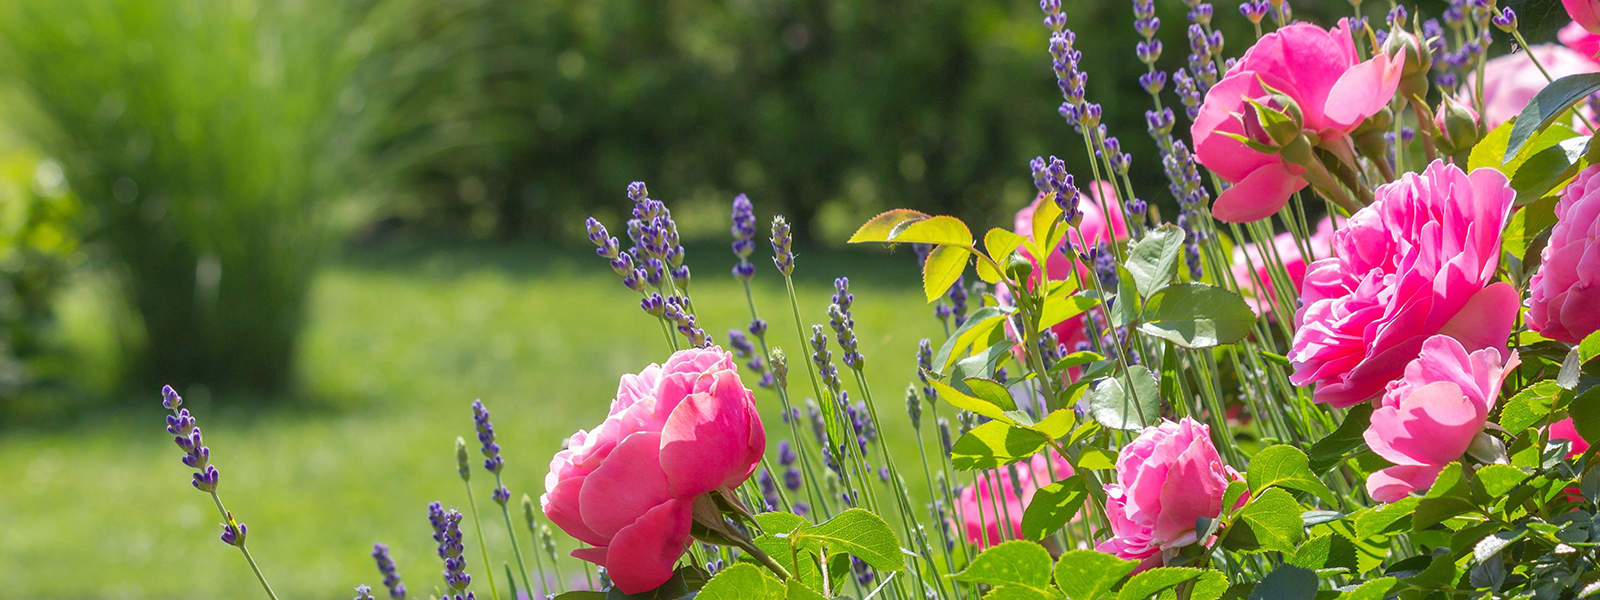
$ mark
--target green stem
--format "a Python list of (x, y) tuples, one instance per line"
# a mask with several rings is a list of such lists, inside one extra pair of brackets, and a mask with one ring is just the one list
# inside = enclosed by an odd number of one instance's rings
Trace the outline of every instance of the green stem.
[[(502, 514), (504, 518), (516, 562), (518, 567), (518, 571), (524, 583), (524, 588), (531, 590), (531, 584), (527, 574), (528, 570), (522, 555), (513, 523), (509, 513), (509, 509), (505, 503), (500, 503), (502, 510)], [(496, 483), (497, 487), (503, 487), (500, 474), (496, 472)]]
[[(245, 545), (241, 543), (238, 547), (267, 595), (273, 600), (278, 599), (267, 580)], [(237, 526), (230, 512), (226, 510), (217, 492), (213, 489), (210, 494), (221, 516), (226, 524)]]
[(471, 511), (478, 542), (485, 566), (484, 571), (488, 579), (491, 595), (495, 600), (499, 599), (489, 555), (487, 551), (478, 511), (469, 482), (464, 480), (468, 500), (468, 504)]

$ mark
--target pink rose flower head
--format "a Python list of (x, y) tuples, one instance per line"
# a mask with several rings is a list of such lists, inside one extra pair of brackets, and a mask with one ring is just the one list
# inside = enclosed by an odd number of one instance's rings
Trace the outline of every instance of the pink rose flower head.
[[(1117, 482), (1104, 485), (1107, 496), (1106, 512), (1114, 537), (1096, 545), (1096, 550), (1132, 560), (1142, 560), (1141, 570), (1162, 564), (1162, 551), (1190, 545), (1199, 541), (1195, 526), (1198, 518), (1216, 518), (1222, 511), (1223, 495), (1229, 482), (1243, 479), (1237, 471), (1223, 463), (1209, 435), (1209, 427), (1186, 417), (1178, 422), (1165, 421), (1159, 425), (1147, 428), (1123, 449), (1117, 461)], [(1246, 499), (1242, 497), (1238, 504), (1242, 506)]]
[(592, 431), (575, 433), (552, 460), (540, 504), (549, 519), (568, 534), (594, 547), (575, 550), (573, 556), (605, 567), (618, 588), (630, 594), (651, 590), (667, 580), (689, 541), (691, 507), (698, 496), (715, 490), (736, 488), (750, 476), (765, 450), (764, 430), (750, 392), (738, 378), (732, 355), (718, 347), (686, 349), (673, 354), (664, 366), (651, 364), (638, 374), (623, 375), (606, 420)]
[(1370, 495), (1381, 502), (1394, 502), (1415, 491), (1430, 487), (1446, 465), (1461, 457), (1484, 427), (1504, 379), (1519, 362), (1514, 353), (1506, 360), (1496, 348), (1485, 348), (1469, 353), (1462, 343), (1448, 335), (1435, 335), (1426, 341), (1419, 356), (1405, 367), (1404, 377), (1390, 383), (1363, 436), (1373, 452), (1394, 464), (1370, 475), (1366, 485)]
[(1600, 34), (1600, 0), (1563, 0), (1563, 4), (1574, 23), (1593, 33)]
[(1576, 23), (1570, 23), (1558, 31), (1558, 40), (1568, 48), (1593, 61), (1600, 62), (1600, 34), (1593, 33)]
[(1214, 217), (1229, 222), (1248, 222), (1268, 217), (1282, 208), (1293, 193), (1305, 187), (1304, 168), (1286, 161), (1282, 155), (1258, 152), (1229, 135), (1249, 137), (1246, 123), (1255, 113), (1249, 102), (1253, 99), (1264, 105), (1277, 104), (1263, 84), (1287, 96), (1299, 110), (1304, 129), (1325, 142), (1348, 135), (1369, 117), (1381, 111), (1394, 96), (1401, 80), (1404, 58), (1381, 54), (1361, 63), (1346, 20), (1329, 31), (1308, 23), (1295, 23), (1260, 38), (1207, 94), (1190, 130), (1198, 161), (1234, 185), (1219, 196), (1211, 208)]
[(1548, 434), (1550, 440), (1566, 440), (1570, 442), (1569, 451), (1566, 456), (1570, 459), (1578, 456), (1588, 451), (1591, 445), (1578, 434), (1573, 420), (1569, 417), (1550, 425)]
[[(956, 499), (954, 523), (966, 540), (981, 550), (1006, 540), (1022, 538), (1022, 517), (1038, 488), (1072, 476), (1072, 466), (1060, 455), (1051, 450), (1046, 453), (1033, 456), (1028, 462), (981, 472), (977, 478), (977, 484), (963, 488)], [(1002, 526), (1009, 532), (1002, 538)], [(1014, 469), (1018, 477), (1011, 477)]]
[(1528, 326), (1547, 338), (1575, 345), (1600, 328), (1600, 165), (1584, 169), (1563, 191), (1554, 209), (1557, 220), (1551, 231), (1549, 240), (1541, 255), (1542, 263), (1531, 279), (1527, 316)]
[[(1531, 100), (1549, 83), (1525, 52), (1514, 52), (1486, 61), (1484, 68), (1484, 106), (1482, 114), (1486, 130), (1490, 130), (1519, 115)], [(1532, 54), (1554, 79), (1584, 73), (1600, 72), (1600, 65), (1585, 54), (1554, 44), (1544, 44), (1531, 46)], [(1469, 78), (1461, 93), (1456, 99), (1471, 106), (1475, 88), (1475, 78)], [(1584, 106), (1584, 114), (1592, 116), (1593, 111)]]
[[(1270, 314), (1277, 299), (1277, 291), (1270, 274), (1267, 261), (1271, 257), (1255, 244), (1245, 243), (1234, 247), (1231, 268), (1234, 278), (1246, 293), (1245, 298), (1258, 316)], [(1289, 278), (1290, 288), (1299, 290), (1304, 280), (1309, 262), (1291, 233), (1277, 234), (1271, 241), (1276, 260), (1281, 260)], [(1308, 240), (1312, 252), (1310, 259), (1316, 259), (1331, 256), (1331, 243), (1334, 230), (1332, 220), (1324, 217)]]
[(1515, 195), (1504, 175), (1493, 169), (1479, 169), (1468, 175), (1452, 164), (1435, 161), (1421, 174), (1407, 173), (1395, 182), (1377, 187), (1375, 203), (1358, 211), (1333, 236), (1334, 256), (1312, 263), (1301, 290), (1302, 305), (1296, 314), (1296, 328), (1289, 357), (1294, 369), (1290, 379), (1295, 385), (1315, 385), (1313, 400), (1337, 407), (1347, 407), (1379, 396), (1387, 383), (1402, 375), (1405, 364), (1418, 356), (1425, 339), (1441, 332), (1456, 338), (1470, 350), (1504, 346), (1517, 311), (1518, 293), (1507, 283), (1494, 281), (1504, 228)]
[[(1082, 251), (1079, 247), (1079, 237), (1091, 247), (1099, 243), (1127, 239), (1128, 231), (1120, 209), (1113, 205), (1116, 196), (1109, 182), (1098, 181), (1088, 187), (1089, 195), (1080, 194), (1078, 209), (1081, 219), (1074, 232), (1070, 233), (1049, 255), (1046, 261), (1048, 275), (1053, 282), (1073, 279), (1072, 271), (1075, 260), (1062, 253), (1065, 248)], [(1079, 315), (1052, 326), (1051, 330), (1068, 352), (1076, 351), (1079, 345), (1088, 342), (1083, 316)], [(1032, 217), (1044, 198), (1041, 194), (1031, 204), (1017, 212), (1014, 219), (1014, 233), (1032, 240)], [(1012, 306), (1010, 292), (1002, 286), (996, 290), (996, 299), (1003, 306)], [(1035, 273), (1029, 287), (1039, 281), (1037, 258), (1023, 250), (1024, 254), (1034, 266)], [(1079, 281), (1086, 281), (1094, 275), (1087, 266), (1078, 264)], [(1015, 342), (1021, 342), (1013, 326), (1008, 320), (1006, 327), (1008, 338)], [(1022, 348), (1017, 346), (1014, 350), (1020, 358)]]

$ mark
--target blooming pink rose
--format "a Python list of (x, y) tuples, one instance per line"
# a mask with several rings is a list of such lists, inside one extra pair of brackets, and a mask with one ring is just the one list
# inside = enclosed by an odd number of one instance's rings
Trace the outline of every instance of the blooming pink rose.
[(1552, 227), (1549, 240), (1541, 255), (1542, 263), (1531, 279), (1527, 316), (1528, 325), (1543, 336), (1554, 340), (1575, 344), (1600, 328), (1600, 166), (1593, 166), (1580, 173), (1563, 191), (1554, 209), (1558, 222)]
[(566, 533), (594, 547), (575, 550), (573, 556), (605, 567), (618, 588), (630, 594), (653, 589), (671, 577), (673, 566), (688, 544), (694, 498), (714, 490), (735, 488), (750, 476), (765, 449), (765, 434), (750, 391), (740, 381), (731, 355), (719, 347), (687, 349), (674, 353), (663, 367), (652, 363), (637, 375), (623, 375), (607, 419), (592, 432), (577, 431), (552, 460), (541, 501), (546, 516)]
[[(1223, 463), (1209, 435), (1209, 427), (1185, 416), (1180, 422), (1163, 421), (1159, 426), (1148, 427), (1122, 450), (1116, 464), (1118, 481), (1106, 485), (1106, 512), (1114, 537), (1097, 544), (1096, 550), (1131, 560), (1141, 560), (1140, 570), (1163, 564), (1162, 552), (1199, 542), (1195, 526), (1198, 518), (1215, 518), (1221, 513), (1224, 492), (1229, 482), (1243, 479), (1237, 471)], [(1247, 498), (1241, 497), (1236, 506), (1242, 506)]]
[(1553, 424), (1549, 428), (1549, 440), (1568, 440), (1570, 444), (1567, 458), (1574, 458), (1589, 450), (1590, 444), (1579, 435), (1575, 427), (1573, 420), (1569, 417)]
[(1404, 57), (1377, 56), (1360, 64), (1347, 21), (1343, 19), (1331, 31), (1306, 23), (1296, 23), (1260, 38), (1207, 94), (1191, 129), (1197, 160), (1222, 178), (1235, 184), (1219, 196), (1211, 208), (1214, 217), (1229, 222), (1246, 222), (1268, 217), (1283, 207), (1292, 194), (1306, 186), (1302, 167), (1287, 162), (1281, 155), (1257, 152), (1229, 135), (1247, 135), (1242, 116), (1253, 110), (1247, 101), (1254, 98), (1265, 105), (1270, 103), (1263, 83), (1288, 96), (1299, 106), (1304, 128), (1325, 142), (1347, 135), (1369, 117), (1381, 111), (1393, 97), (1401, 79)]
[[(1277, 300), (1276, 290), (1270, 275), (1266, 256), (1256, 244), (1248, 243), (1234, 246), (1231, 269), (1235, 279), (1243, 290), (1247, 292), (1245, 298), (1258, 316), (1268, 314)], [(1288, 274), (1291, 289), (1300, 290), (1309, 262), (1291, 233), (1280, 233), (1273, 238), (1272, 246)], [(1332, 220), (1324, 217), (1308, 240), (1312, 253), (1310, 260), (1331, 256), (1331, 243), (1334, 230)]]
[[(1533, 97), (1549, 83), (1524, 52), (1514, 52), (1489, 60), (1484, 67), (1484, 108), (1482, 114), (1486, 128), (1492, 129), (1519, 115)], [(1582, 73), (1600, 72), (1600, 65), (1585, 54), (1554, 44), (1532, 45), (1531, 51), (1554, 79)], [(1475, 89), (1474, 78), (1469, 77), (1464, 90), (1457, 98), (1465, 104), (1472, 105), (1472, 97)], [(1586, 114), (1594, 114), (1586, 109)]]
[(1591, 32), (1600, 34), (1600, 0), (1563, 0), (1563, 4), (1574, 22)]
[[(955, 500), (955, 524), (967, 541), (981, 549), (998, 544), (1005, 539), (1022, 538), (1022, 518), (1026, 508), (1039, 488), (1071, 476), (1074, 471), (1065, 459), (1053, 451), (1048, 451), (1049, 461), (1044, 454), (1035, 455), (1026, 465), (1016, 465), (1018, 477), (1014, 480), (1011, 475), (1011, 469), (1003, 467), (999, 469), (980, 472), (976, 485), (964, 488)], [(1007, 537), (1002, 537), (1002, 521), (1010, 532)], [(1020, 486), (1022, 494), (1018, 497), (1017, 490)]]
[(1600, 62), (1600, 34), (1592, 33), (1576, 23), (1570, 23), (1558, 31), (1558, 39), (1563, 45), (1593, 61)]
[(1375, 190), (1376, 203), (1357, 211), (1333, 237), (1334, 256), (1313, 262), (1301, 290), (1302, 305), (1295, 315), (1297, 325), (1289, 358), (1295, 370), (1290, 381), (1297, 385), (1316, 384), (1313, 400), (1344, 408), (1378, 396), (1388, 382), (1400, 377), (1406, 363), (1417, 357), (1425, 339), (1442, 332), (1460, 340), (1469, 350), (1504, 346), (1517, 311), (1518, 294), (1509, 284), (1494, 281), (1501, 245), (1501, 235), (1515, 195), (1505, 175), (1488, 167), (1467, 174), (1454, 165), (1435, 160), (1422, 174), (1410, 173)]
[[(1078, 261), (1063, 254), (1062, 249), (1068, 247), (1080, 252), (1079, 237), (1091, 247), (1098, 243), (1126, 239), (1129, 233), (1120, 208), (1109, 203), (1116, 203), (1116, 195), (1109, 182), (1097, 181), (1089, 188), (1089, 196), (1080, 193), (1078, 209), (1081, 214), (1081, 219), (1074, 233), (1070, 233), (1049, 255), (1046, 261), (1048, 275), (1052, 281), (1072, 280), (1072, 267)], [(1079, 344), (1088, 342), (1083, 316), (1079, 314), (1051, 327), (1058, 340), (1069, 352), (1076, 351)], [(1032, 216), (1044, 198), (1040, 194), (1031, 204), (1017, 212), (1014, 219), (1014, 233), (1032, 240)], [(1004, 306), (1012, 306), (1010, 292), (1002, 286), (996, 290), (997, 301)], [(1024, 249), (1023, 253), (1035, 267), (1035, 273), (1030, 282), (1030, 287), (1038, 281), (1038, 260)], [(1079, 281), (1086, 282), (1093, 274), (1087, 266), (1078, 264)], [(1016, 343), (1020, 339), (1009, 320), (1006, 325), (1007, 336)], [(1023, 349), (1019, 346), (1013, 350), (1020, 356)], [(1103, 205), (1110, 211), (1102, 210)]]
[(1405, 367), (1404, 377), (1390, 383), (1363, 436), (1373, 452), (1396, 465), (1374, 472), (1367, 480), (1367, 490), (1373, 498), (1383, 502), (1394, 502), (1415, 491), (1430, 487), (1446, 465), (1461, 457), (1484, 427), (1506, 376), (1519, 362), (1515, 353), (1505, 360), (1497, 348), (1484, 348), (1470, 353), (1458, 340), (1446, 335), (1437, 335), (1427, 339), (1419, 356)]

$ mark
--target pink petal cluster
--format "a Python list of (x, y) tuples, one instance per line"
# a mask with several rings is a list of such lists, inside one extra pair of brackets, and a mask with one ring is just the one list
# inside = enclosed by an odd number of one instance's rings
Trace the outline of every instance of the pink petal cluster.
[[(1089, 268), (1063, 253), (1063, 249), (1070, 247), (1075, 251), (1082, 251), (1079, 240), (1091, 247), (1099, 243), (1127, 239), (1128, 231), (1120, 210), (1114, 204), (1116, 196), (1109, 182), (1097, 181), (1088, 187), (1089, 195), (1080, 194), (1078, 207), (1081, 214), (1081, 221), (1046, 258), (1046, 271), (1052, 281), (1072, 280), (1073, 265), (1077, 263), (1079, 282), (1093, 276)], [(1069, 352), (1076, 351), (1079, 345), (1088, 342), (1083, 316), (1078, 315), (1050, 327), (1058, 340)], [(1014, 218), (1014, 233), (1032, 240), (1032, 217), (1044, 198), (1041, 194), (1032, 203), (1017, 212)], [(1012, 306), (1011, 294), (1003, 285), (996, 290), (996, 301), (1003, 306)], [(1034, 264), (1035, 274), (1030, 283), (1030, 287), (1039, 281), (1038, 259), (1024, 249), (1022, 253)], [(1005, 326), (1008, 338), (1017, 343), (1019, 338), (1012, 323), (1008, 321)], [(1023, 349), (1019, 346), (1013, 350), (1020, 356)]]
[(1566, 440), (1570, 442), (1569, 451), (1566, 458), (1574, 458), (1586, 452), (1590, 447), (1588, 441), (1583, 439), (1577, 431), (1573, 420), (1569, 417), (1551, 425), (1548, 432), (1550, 440)]
[[(1195, 526), (1198, 518), (1215, 518), (1221, 513), (1224, 493), (1229, 482), (1243, 479), (1237, 471), (1223, 463), (1209, 435), (1209, 427), (1186, 417), (1178, 422), (1165, 421), (1159, 425), (1147, 428), (1123, 449), (1116, 463), (1117, 481), (1106, 485), (1106, 511), (1114, 537), (1097, 544), (1096, 550), (1131, 560), (1141, 560), (1141, 570), (1162, 564), (1162, 552), (1199, 542)], [(1242, 497), (1237, 504), (1242, 506), (1247, 499)]]
[(1563, 5), (1574, 22), (1591, 32), (1600, 34), (1600, 0), (1563, 0)]
[[(1231, 268), (1234, 278), (1247, 294), (1245, 298), (1258, 316), (1269, 314), (1277, 300), (1277, 291), (1270, 277), (1267, 259), (1281, 260), (1289, 277), (1292, 290), (1299, 290), (1304, 280), (1309, 262), (1291, 233), (1280, 233), (1273, 238), (1272, 247), (1276, 257), (1271, 257), (1255, 244), (1251, 243), (1242, 244), (1234, 247)], [(1331, 246), (1334, 227), (1331, 219), (1324, 217), (1308, 240), (1312, 253), (1310, 260), (1331, 256)]]
[(1554, 209), (1557, 220), (1541, 256), (1542, 263), (1531, 279), (1527, 316), (1528, 326), (1547, 338), (1573, 344), (1600, 329), (1600, 166), (1592, 166), (1579, 173), (1563, 191)]
[[(1069, 462), (1053, 451), (1047, 451), (1049, 458), (1044, 454), (1034, 455), (1027, 464), (1017, 466), (1018, 477), (1013, 479), (1009, 467), (981, 472), (976, 485), (963, 488), (955, 500), (955, 524), (966, 540), (981, 550), (1009, 539), (1020, 539), (1022, 535), (1022, 518), (1026, 508), (1039, 488), (1071, 476), (1074, 472)], [(1009, 532), (1002, 538), (1002, 522)], [(1022, 493), (1017, 495), (1018, 487)]]
[(1558, 31), (1558, 39), (1562, 44), (1592, 61), (1600, 62), (1600, 35), (1589, 31), (1577, 23), (1570, 23)]
[(1494, 281), (1501, 245), (1501, 235), (1515, 195), (1504, 175), (1494, 169), (1479, 169), (1469, 174), (1451, 164), (1435, 160), (1422, 174), (1408, 173), (1395, 182), (1377, 187), (1375, 203), (1358, 211), (1333, 237), (1334, 256), (1312, 263), (1301, 290), (1302, 305), (1296, 314), (1296, 329), (1289, 358), (1295, 370), (1290, 379), (1295, 385), (1315, 385), (1313, 400), (1337, 407), (1346, 407), (1377, 397), (1388, 383), (1401, 375), (1405, 364), (1418, 356), (1425, 339), (1442, 332), (1458, 339), (1470, 350), (1504, 346), (1517, 311), (1518, 294), (1509, 284)]
[[(1524, 52), (1514, 52), (1486, 61), (1484, 68), (1483, 118), (1486, 129), (1492, 129), (1519, 115), (1526, 106), (1549, 82)], [(1590, 58), (1594, 54), (1585, 54), (1556, 44), (1544, 44), (1531, 46), (1532, 54), (1553, 78), (1559, 78), (1576, 74), (1600, 72), (1600, 64)], [(1477, 88), (1469, 78), (1468, 85), (1458, 99), (1465, 104), (1472, 105), (1473, 90)], [(1574, 44), (1593, 44), (1597, 49), (1600, 45), (1573, 34), (1566, 34)]]
[(1222, 193), (1211, 208), (1213, 216), (1227, 222), (1246, 222), (1268, 217), (1282, 208), (1293, 193), (1305, 187), (1304, 168), (1285, 161), (1282, 156), (1255, 151), (1229, 135), (1247, 135), (1241, 116), (1252, 110), (1247, 100), (1254, 99), (1267, 103), (1264, 84), (1288, 96), (1299, 106), (1304, 128), (1326, 142), (1347, 135), (1365, 120), (1383, 109), (1394, 96), (1401, 79), (1404, 57), (1378, 56), (1360, 63), (1347, 21), (1343, 19), (1331, 31), (1306, 23), (1296, 23), (1260, 38), (1207, 94), (1190, 130), (1199, 162), (1235, 185)]
[(1369, 495), (1382, 502), (1394, 502), (1418, 490), (1425, 490), (1433, 484), (1445, 466), (1461, 457), (1484, 427), (1506, 376), (1519, 362), (1514, 352), (1508, 360), (1494, 347), (1470, 352), (1457, 340), (1447, 335), (1437, 335), (1427, 339), (1419, 356), (1405, 367), (1404, 377), (1390, 383), (1363, 436), (1374, 453), (1394, 464), (1370, 475), (1366, 484)]
[(667, 580), (689, 541), (692, 505), (697, 496), (719, 489), (734, 489), (750, 476), (765, 449), (764, 430), (750, 392), (740, 381), (731, 355), (719, 347), (684, 350), (674, 353), (663, 367), (652, 363), (637, 375), (623, 375), (606, 421), (592, 431), (577, 431), (552, 460), (540, 504), (549, 519), (568, 534), (594, 547), (575, 550), (573, 556), (606, 567), (617, 588), (630, 594), (651, 590)]

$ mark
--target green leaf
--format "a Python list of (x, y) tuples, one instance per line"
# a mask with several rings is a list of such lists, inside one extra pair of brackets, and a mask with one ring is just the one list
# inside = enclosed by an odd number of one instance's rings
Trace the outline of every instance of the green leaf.
[(1527, 477), (1526, 473), (1514, 466), (1501, 464), (1491, 464), (1480, 468), (1476, 474), (1476, 478), (1481, 482), (1486, 493), (1493, 498), (1499, 498), (1510, 492), (1515, 486)]
[(1544, 197), (1561, 182), (1571, 178), (1581, 168), (1590, 137), (1584, 136), (1567, 139), (1530, 154), (1510, 178), (1511, 185), (1516, 194), (1515, 206), (1523, 206), (1535, 202)]
[(923, 220), (931, 218), (931, 216), (914, 210), (906, 209), (894, 209), (880, 214), (867, 221), (846, 241), (850, 243), (879, 242), (890, 242), (894, 234), (911, 224)]
[(953, 467), (961, 470), (992, 469), (1030, 457), (1040, 451), (1048, 441), (1039, 433), (997, 421), (991, 421), (979, 425), (960, 437), (953, 445), (951, 455)]
[(1122, 377), (1108, 377), (1095, 384), (1090, 394), (1090, 409), (1095, 420), (1110, 428), (1125, 430), (1137, 430), (1154, 424), (1160, 420), (1159, 386), (1152, 372), (1142, 366), (1136, 365), (1128, 368), (1126, 374), (1132, 385), (1131, 391)]
[(969, 250), (963, 246), (943, 245), (935, 248), (928, 256), (923, 265), (923, 285), (926, 301), (931, 303), (940, 298), (961, 276), (969, 259)]
[(1228, 546), (1245, 552), (1262, 551), (1277, 551), (1292, 553), (1304, 532), (1303, 524), (1300, 518), (1301, 507), (1289, 493), (1279, 488), (1272, 488), (1259, 494), (1240, 510), (1225, 539)]
[(1298, 547), (1287, 561), (1290, 564), (1314, 571), (1326, 568), (1356, 568), (1355, 550), (1352, 543), (1342, 535), (1337, 533), (1326, 533), (1309, 540)]
[(1550, 414), (1563, 390), (1553, 380), (1543, 380), (1528, 386), (1506, 401), (1500, 415), (1498, 423), (1509, 432), (1518, 433), (1544, 420)]
[(933, 363), (937, 371), (942, 372), (956, 359), (963, 355), (965, 351), (979, 341), (986, 339), (1003, 324), (1007, 313), (999, 308), (990, 306), (981, 308), (973, 312), (962, 325), (953, 332), (935, 355)]
[(1033, 590), (1050, 592), (1051, 556), (1045, 548), (1036, 542), (1020, 540), (1013, 540), (991, 547), (974, 558), (967, 568), (951, 577), (960, 582), (993, 585), (1007, 584), (1021, 586)]
[(1508, 139), (1505, 155), (1512, 156), (1517, 155), (1526, 143), (1574, 105), (1600, 89), (1600, 73), (1586, 73), (1559, 78), (1544, 87), (1528, 104), (1517, 117)]
[[(949, 374), (953, 381), (959, 381), (965, 386), (964, 380), (971, 377), (988, 378), (995, 376), (996, 367), (1002, 362), (1011, 358), (1014, 345), (1011, 341), (1002, 339), (980, 350), (974, 350), (972, 355), (956, 362)], [(1003, 336), (1003, 331), (997, 330), (993, 333), (997, 336)]]
[(1249, 600), (1311, 600), (1315, 598), (1318, 586), (1317, 576), (1313, 571), (1293, 565), (1280, 565), (1265, 577), (1254, 589), (1249, 596)]
[(1330, 489), (1311, 472), (1307, 456), (1298, 449), (1285, 445), (1275, 445), (1258, 452), (1251, 460), (1246, 476), (1250, 489), (1259, 493), (1274, 485), (1309, 493), (1321, 499), (1330, 506), (1336, 505), (1337, 501)]
[(1581, 437), (1592, 445), (1600, 443), (1600, 385), (1590, 388), (1571, 402), (1569, 412), (1577, 431)]
[(984, 245), (986, 253), (998, 264), (1004, 265), (1008, 256), (1013, 253), (1019, 248), (1027, 244), (1027, 239), (1008, 230), (1000, 228), (992, 228), (984, 235)]
[(1325, 473), (1339, 463), (1350, 453), (1364, 444), (1363, 434), (1370, 423), (1370, 416), (1373, 409), (1371, 403), (1363, 403), (1352, 407), (1347, 411), (1345, 419), (1335, 431), (1313, 444), (1308, 454), (1309, 466), (1314, 475)]
[(1133, 561), (1125, 560), (1115, 556), (1091, 550), (1074, 550), (1062, 554), (1054, 569), (1054, 581), (1070, 600), (1097, 600), (1106, 594), (1140, 563)]
[(1142, 600), (1201, 577), (1206, 571), (1200, 569), (1181, 567), (1157, 567), (1135, 575), (1125, 583), (1117, 596), (1117, 600)]
[(1169, 283), (1173, 277), (1176, 264), (1182, 250), (1185, 237), (1183, 230), (1171, 224), (1164, 224), (1149, 231), (1129, 248), (1125, 267), (1132, 276), (1139, 294), (1146, 298)]
[(1070, 282), (1062, 282), (1067, 285), (1061, 285), (1044, 300), (1044, 307), (1040, 315), (1038, 331), (1043, 331), (1081, 314), (1100, 303), (1098, 297), (1090, 292), (1076, 293)]
[(1358, 542), (1375, 536), (1388, 534), (1398, 530), (1393, 526), (1403, 519), (1412, 516), (1420, 502), (1420, 498), (1409, 496), (1395, 502), (1366, 509), (1358, 513), (1355, 517), (1355, 531)]
[(735, 563), (718, 572), (694, 597), (698, 600), (787, 600), (787, 587), (760, 568), (747, 563)]
[(1006, 411), (1016, 410), (1017, 408), (1011, 395), (1004, 385), (994, 380), (978, 377), (969, 377), (962, 380), (977, 397)]
[(786, 600), (828, 600), (826, 596), (804, 585), (797, 579), (790, 579), (786, 585)]
[(1107, 450), (1090, 446), (1082, 446), (1076, 465), (1081, 469), (1092, 470), (1107, 470), (1115, 468), (1117, 453)]
[(1070, 408), (1063, 408), (1053, 412), (1037, 423), (1027, 428), (1045, 435), (1051, 439), (1059, 439), (1069, 434), (1076, 424), (1076, 412)]
[(795, 535), (797, 546), (808, 549), (824, 546), (832, 553), (844, 552), (860, 559), (879, 571), (899, 571), (904, 565), (894, 533), (882, 518), (866, 510), (857, 508), (845, 511), (822, 523), (799, 530)]
[(1586, 363), (1600, 356), (1600, 330), (1589, 334), (1583, 339), (1579, 345), (1580, 355), (1582, 362)]
[(1118, 273), (1118, 283), (1115, 298), (1109, 306), (1109, 316), (1114, 327), (1121, 327), (1127, 325), (1139, 316), (1141, 303), (1131, 274), (1123, 267), (1119, 265), (1117, 269)]
[(627, 594), (613, 587), (606, 592), (604, 596), (607, 600), (678, 600), (693, 594), (706, 583), (704, 571), (692, 566), (678, 568), (669, 579), (655, 589), (635, 594)]
[(1141, 332), (1170, 341), (1186, 348), (1207, 348), (1241, 341), (1250, 331), (1256, 315), (1238, 294), (1221, 288), (1199, 283), (1179, 283), (1170, 285), (1153, 294), (1146, 305), (1141, 318), (1144, 322), (1138, 327)]
[(1021, 531), (1027, 540), (1039, 541), (1060, 529), (1075, 515), (1079, 512), (1086, 498), (1083, 479), (1079, 475), (1038, 488), (1024, 511), (1021, 523)]
[(1065, 235), (1067, 227), (1057, 225), (1055, 235), (1058, 239), (1045, 239), (1049, 234), (1049, 229), (1062, 218), (1062, 210), (1054, 201), (1054, 194), (1052, 193), (1039, 200), (1032, 217), (1031, 227), (1032, 251), (1033, 256), (1047, 256), (1054, 251), (1059, 242), (1059, 238)]
[[(999, 406), (988, 400), (969, 395), (931, 376), (928, 382), (935, 390), (939, 397), (957, 408), (978, 414), (1008, 425), (1015, 425), (1016, 421), (1006, 413), (1007, 408)], [(1015, 409), (1014, 403), (1009, 409)]]
[(1396, 584), (1397, 580), (1392, 577), (1384, 577), (1368, 581), (1355, 588), (1340, 595), (1338, 600), (1381, 600), (1386, 597), (1388, 591)]

